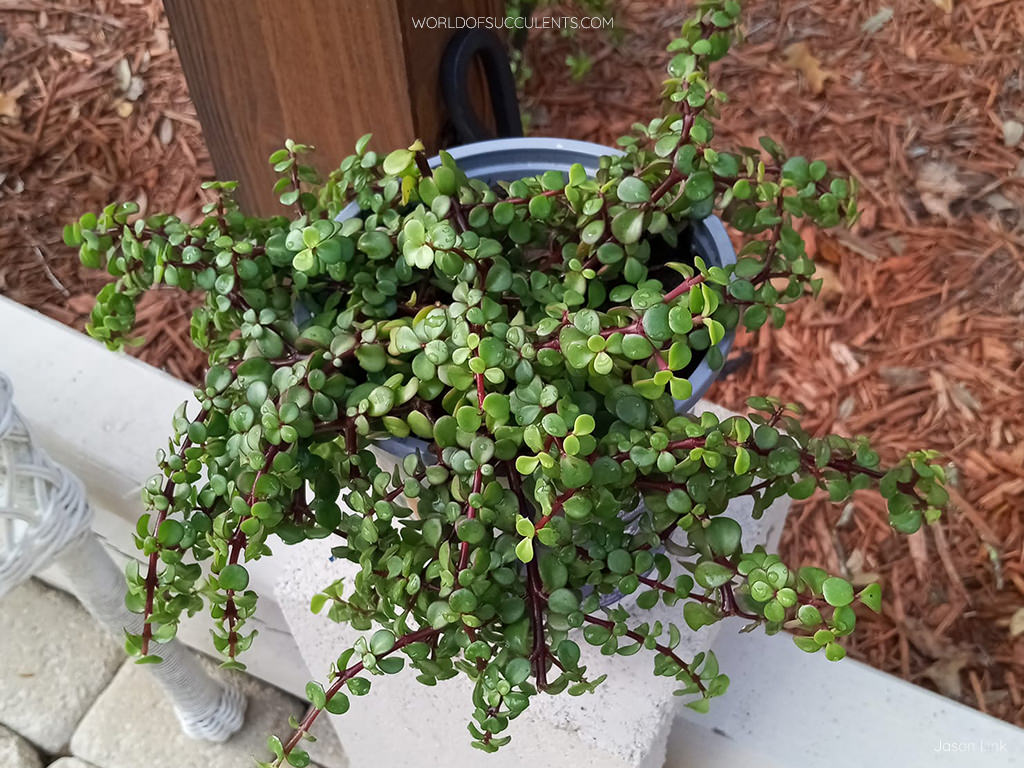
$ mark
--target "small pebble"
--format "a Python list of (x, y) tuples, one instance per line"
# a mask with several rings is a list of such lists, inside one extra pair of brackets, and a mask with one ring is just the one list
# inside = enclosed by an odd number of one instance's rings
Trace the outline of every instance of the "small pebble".
[(1010, 147), (1014, 147), (1018, 145), (1024, 137), (1024, 124), (1016, 120), (1008, 120), (1003, 122), (1003, 137), (1005, 146)]

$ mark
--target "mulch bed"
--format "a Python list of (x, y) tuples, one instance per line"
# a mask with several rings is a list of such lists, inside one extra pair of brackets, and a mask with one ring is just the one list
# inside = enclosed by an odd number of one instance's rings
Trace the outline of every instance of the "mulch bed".
[[(785, 328), (738, 338), (739, 370), (712, 390), (712, 398), (739, 409), (748, 393), (775, 394), (804, 403), (812, 431), (871, 435), (887, 457), (921, 445), (940, 449), (955, 469), (954, 507), (943, 521), (907, 539), (890, 533), (881, 504), (869, 494), (840, 510), (816, 498), (795, 506), (783, 540), (787, 560), (838, 570), (858, 582), (881, 579), (887, 598), (883, 616), (871, 618), (851, 646), (852, 656), (999, 717), (1024, 726), (1024, 257), (1024, 144), (1009, 145), (1024, 117), (1024, 6), (1015, 0), (890, 0), (880, 5), (841, 0), (753, 0), (747, 4), (747, 41), (720, 68), (719, 84), (732, 97), (718, 125), (721, 139), (751, 146), (763, 132), (793, 151), (818, 156), (862, 181), (862, 217), (854, 232), (809, 235), (826, 284), (821, 301), (796, 305)], [(81, 272), (59, 236), (66, 219), (115, 199), (137, 199), (147, 209), (194, 215), (202, 203), (196, 188), (213, 173), (158, 1), (0, 0), (0, 243), (0, 292), (75, 327), (82, 327), (101, 279)], [(534, 72), (523, 101), (534, 132), (610, 143), (655, 109), (663, 68), (663, 46), (687, 12), (684, 3), (635, 0), (620, 4), (618, 44), (598, 33), (580, 33), (577, 39), (593, 57), (593, 72), (573, 83), (563, 60), (573, 44), (554, 32), (532, 32), (527, 51)], [(157, 293), (140, 310), (141, 358), (195, 381), (203, 364), (187, 341), (187, 307), (179, 298)]]
[[(212, 178), (213, 171), (160, 3), (156, 0), (107, 0), (60, 3), (47, 0), (0, 0), (0, 243), (5, 244), (0, 266), (0, 293), (77, 328), (84, 328), (96, 292), (104, 283), (103, 275), (79, 267), (76, 256), (62, 244), (62, 226), (87, 211), (95, 211), (114, 200), (138, 200), (143, 212), (169, 211), (189, 219), (197, 217), (202, 203), (198, 193), (199, 182)], [(175, 294), (147, 296), (139, 310), (140, 332), (149, 342), (136, 354), (186, 380), (196, 380), (203, 372), (203, 358), (192, 348), (188, 335), (188, 309)]]

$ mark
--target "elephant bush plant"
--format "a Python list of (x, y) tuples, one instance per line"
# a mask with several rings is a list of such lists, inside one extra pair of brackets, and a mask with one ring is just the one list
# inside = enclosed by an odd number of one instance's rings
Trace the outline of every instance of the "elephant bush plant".
[[(712, 120), (725, 97), (709, 81), (709, 66), (729, 49), (740, 10), (735, 0), (704, 0), (670, 45), (663, 113), (620, 141), (625, 155), (604, 158), (594, 179), (578, 167), (491, 186), (465, 176), (448, 155), (432, 170), (419, 144), (378, 156), (365, 138), (325, 181), (301, 161), (307, 147), (291, 142), (271, 156), (286, 216), (248, 218), (232, 200), (233, 183), (210, 184), (218, 198), (195, 225), (165, 214), (137, 218), (134, 204), (114, 204), (69, 226), (65, 236), (87, 266), (106, 269), (114, 278), (99, 294), (88, 332), (115, 348), (130, 342), (136, 301), (147, 290), (170, 285), (203, 297), (192, 316), (191, 337), (211, 361), (195, 412), (178, 409), (168, 447), (146, 488), (136, 541), (149, 564), (128, 571), (127, 605), (145, 616), (144, 632), (126, 637), (129, 651), (152, 663), (183, 615), (210, 610), (215, 648), (232, 667), (255, 639), (247, 624), (257, 607), (246, 564), (304, 539), (331, 538), (336, 556), (359, 564), (353, 585), (329, 584), (313, 603), (365, 633), (307, 693), (313, 707), (290, 736), (269, 738), (272, 765), (307, 763), (301, 741), (322, 710), (341, 715), (378, 674), (397, 674), (407, 665), (428, 686), (460, 674), (474, 680), (469, 729), (474, 745), (489, 753), (508, 742), (507, 725), (539, 694), (585, 695), (602, 681), (588, 676), (581, 642), (609, 654), (651, 653), (654, 674), (673, 677), (692, 708), (703, 710), (730, 682), (710, 652), (688, 660), (674, 652), (684, 632), (736, 615), (773, 633), (789, 630), (800, 648), (839, 660), (858, 605), (880, 610), (880, 585), (860, 589), (817, 568), (793, 567), (762, 548), (744, 549), (730, 500), (751, 496), (754, 518), (782, 495), (803, 499), (820, 490), (837, 503), (871, 487), (886, 497), (892, 527), (906, 534), (937, 518), (946, 500), (943, 471), (932, 451), (917, 451), (886, 468), (864, 437), (813, 437), (800, 427), (798, 407), (767, 397), (751, 397), (749, 417), (677, 414), (673, 402), (691, 395), (688, 373), (700, 358), (721, 367), (720, 342), (738, 326), (782, 325), (786, 306), (819, 288), (794, 221), (834, 227), (855, 218), (854, 184), (764, 138), (761, 149), (714, 149)], [(689, 227), (715, 212), (747, 239), (734, 266), (708, 267), (690, 248)], [(381, 438), (418, 438), (424, 447), (386, 470), (370, 448)], [(644, 613), (660, 602), (678, 608), (678, 623), (647, 622)], [(336, 214), (354, 201), (361, 214), (339, 221)], [(602, 609), (602, 599), (616, 590), (629, 598)]]

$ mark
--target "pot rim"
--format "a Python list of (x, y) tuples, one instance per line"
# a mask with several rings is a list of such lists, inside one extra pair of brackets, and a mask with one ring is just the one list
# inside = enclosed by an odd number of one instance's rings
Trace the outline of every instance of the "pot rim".
[[(469, 176), (491, 183), (498, 181), (510, 181), (552, 170), (567, 172), (574, 163), (582, 164), (590, 176), (597, 172), (601, 156), (622, 156), (623, 150), (592, 142), (565, 138), (545, 137), (518, 137), (486, 140), (462, 145), (445, 150)], [(725, 266), (736, 264), (736, 254), (724, 225), (717, 216), (712, 215), (693, 223), (693, 249), (711, 265)], [(691, 396), (685, 400), (676, 400), (676, 412), (683, 413), (690, 411), (721, 373), (710, 368), (705, 354), (688, 378), (692, 388)], [(380, 447), (401, 458), (426, 446), (424, 442), (414, 438), (388, 438), (373, 441)], [(729, 354), (736, 333), (731, 330), (717, 346), (724, 358)], [(343, 220), (358, 214), (360, 208), (354, 201), (339, 213), (337, 220)], [(439, 154), (428, 159), (429, 167), (438, 167), (442, 162)]]

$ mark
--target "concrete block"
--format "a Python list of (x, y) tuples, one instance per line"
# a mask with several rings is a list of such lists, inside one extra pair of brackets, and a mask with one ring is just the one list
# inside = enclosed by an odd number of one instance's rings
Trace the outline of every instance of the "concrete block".
[(113, 677), (124, 658), (120, 643), (95, 621), (73, 597), (30, 580), (0, 599), (1, 626), (0, 639), (0, 723), (20, 733), (46, 753), (59, 753), (66, 748), (76, 725)]
[[(248, 700), (245, 722), (241, 730), (226, 742), (218, 744), (190, 739), (183, 732), (163, 691), (144, 667), (127, 661), (86, 715), (72, 737), (70, 750), (73, 755), (103, 768), (137, 768), (144, 765), (150, 768), (230, 768), (253, 765), (253, 757), (266, 760), (270, 755), (265, 746), (267, 735), (287, 733), (289, 716), (302, 717), (307, 705), (294, 697), (248, 675), (220, 670), (211, 660), (201, 657), (202, 664), (214, 675), (231, 675), (232, 683), (240, 688)], [(313, 761), (324, 768), (347, 768), (348, 763), (334, 733), (325, 725), (313, 730), (318, 742), (308, 745)]]
[[(667, 738), (679, 699), (672, 695), (676, 681), (652, 676), (653, 654), (642, 651), (631, 657), (606, 657), (581, 641), (587, 672), (594, 677), (607, 673), (608, 678), (594, 694), (579, 697), (537, 695), (526, 712), (510, 725), (511, 743), (487, 758), (472, 748), (466, 727), (471, 711), (471, 685), (461, 677), (431, 688), (418, 685), (409, 674), (374, 678), (371, 694), (353, 701), (349, 713), (331, 720), (353, 765), (386, 765), (390, 768), (423, 766), (423, 755), (430, 755), (432, 764), (461, 768), (486, 764), (486, 768), (507, 768), (524, 765), (584, 765), (596, 768), (660, 768), (665, 759)], [(286, 553), (287, 565), (275, 593), (308, 668), (321, 683), (339, 653), (351, 646), (360, 633), (309, 612), (310, 597), (337, 579), (349, 579), (355, 572), (354, 564), (330, 559), (331, 541), (307, 541)], [(783, 499), (759, 521), (749, 523), (750, 500), (740, 500), (734, 515), (746, 526), (745, 545), (777, 544), (789, 503)], [(718, 627), (686, 634), (677, 652), (686, 660), (710, 646)], [(660, 605), (639, 619), (682, 622), (681, 610)], [(381, 733), (381, 723), (401, 724)], [(634, 598), (628, 596), (624, 604), (628, 607)]]
[(42, 763), (39, 756), (30, 744), (14, 732), (0, 726), (0, 766), (15, 768), (42, 768)]
[[(342, 716), (330, 718), (353, 765), (385, 765), (389, 768), (423, 767), (424, 755), (431, 755), (431, 765), (464, 768), (486, 764), (486, 768), (531, 765), (545, 766), (553, 764), (657, 768), (661, 761), (645, 762), (647, 754), (660, 752), (663, 760), (665, 742), (674, 712), (671, 681), (651, 675), (653, 660), (649, 654), (609, 658), (584, 645), (589, 674), (595, 677), (608, 672), (609, 677), (595, 694), (582, 697), (538, 695), (527, 711), (511, 725), (512, 743), (489, 757), (472, 748), (466, 727), (471, 711), (471, 684), (462, 676), (430, 688), (416, 683), (411, 674), (372, 678), (373, 688), (367, 696), (353, 700), (351, 710)], [(344, 561), (329, 562), (330, 542), (306, 542), (297, 548), (305, 565), (295, 568), (278, 584), (277, 597), (308, 666), (322, 682), (338, 654), (350, 646), (361, 633), (309, 612), (310, 597), (335, 579), (351, 577), (357, 567)], [(695, 652), (700, 640), (679, 649), (684, 656)]]

